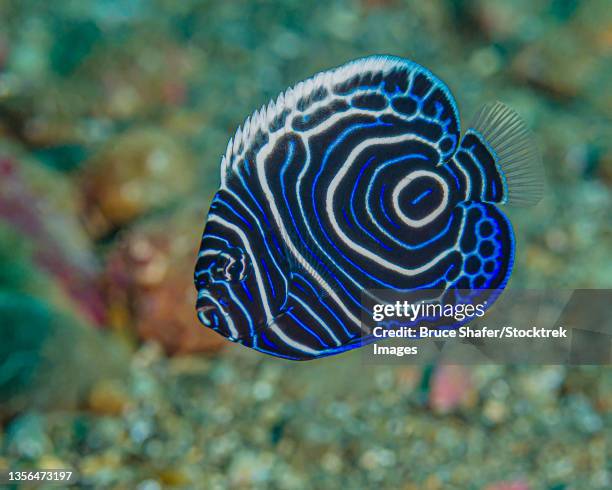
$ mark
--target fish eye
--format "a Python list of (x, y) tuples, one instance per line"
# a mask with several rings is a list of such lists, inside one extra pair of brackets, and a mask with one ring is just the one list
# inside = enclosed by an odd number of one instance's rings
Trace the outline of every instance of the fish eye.
[(244, 281), (248, 276), (250, 265), (250, 260), (248, 255), (243, 251), (236, 247), (230, 249), (219, 254), (215, 260), (211, 268), (211, 274), (214, 279), (220, 281), (224, 281), (230, 283), (236, 283)]

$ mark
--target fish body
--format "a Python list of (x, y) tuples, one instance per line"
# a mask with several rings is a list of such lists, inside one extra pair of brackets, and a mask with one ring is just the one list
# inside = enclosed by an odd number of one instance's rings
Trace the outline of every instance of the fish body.
[(372, 339), (363, 329), (361, 318), (367, 308), (362, 297), (364, 290), (386, 289), (402, 293), (423, 289), (450, 291), (459, 289), (500, 290), (506, 285), (513, 266), (515, 244), (512, 225), (497, 205), (509, 203), (533, 204), (541, 197), (541, 177), (534, 144), (523, 122), (512, 110), (500, 103), (485, 106), (469, 129), (461, 136), (458, 108), (447, 86), (427, 69), (409, 60), (388, 56), (370, 56), (318, 74), (288, 90), (250, 116), (231, 139), (221, 162), (221, 185), (211, 204), (195, 269), (199, 321), (233, 341), (280, 358), (303, 360), (336, 354), (362, 345)]

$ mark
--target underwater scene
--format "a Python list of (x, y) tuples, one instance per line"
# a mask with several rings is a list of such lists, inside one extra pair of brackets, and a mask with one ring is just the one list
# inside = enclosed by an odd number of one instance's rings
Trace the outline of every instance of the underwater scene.
[[(612, 290), (612, 9), (606, 0), (335, 0), (327, 2), (280, 1), (158, 0), (0, 0), (0, 488), (201, 489), (603, 490), (612, 488), (612, 407), (611, 332), (600, 337), (608, 363), (470, 362), (368, 362), (359, 346), (359, 311), (349, 306), (361, 290), (398, 282), (387, 270), (410, 271), (407, 289), (435, 288), (440, 280), (483, 290), (558, 291)], [(419, 230), (422, 224), (462, 236), (473, 225), (483, 256), (457, 252), (439, 267), (432, 257), (452, 246)], [(370, 142), (386, 138), (403, 144), (410, 133), (414, 177), (402, 175), (407, 146), (390, 150), (382, 167), (359, 143), (357, 132)], [(593, 312), (591, 322), (610, 327), (610, 312)], [(390, 209), (416, 230), (414, 237), (402, 232)], [(360, 224), (365, 216), (386, 223), (379, 232)], [(446, 227), (436, 220), (445, 206), (454, 211)], [(277, 131), (287, 123), (308, 141)], [(250, 244), (248, 254), (235, 243), (236, 235)], [(361, 166), (347, 170), (343, 163), (362, 158)], [(325, 228), (335, 229), (341, 241), (330, 240)], [(318, 246), (330, 261), (313, 259)], [(400, 192), (412, 205), (400, 209)], [(418, 273), (397, 265), (405, 259)], [(475, 270), (461, 277), (458, 266)], [(348, 121), (341, 138), (335, 128)], [(397, 253), (397, 242), (412, 252)]]

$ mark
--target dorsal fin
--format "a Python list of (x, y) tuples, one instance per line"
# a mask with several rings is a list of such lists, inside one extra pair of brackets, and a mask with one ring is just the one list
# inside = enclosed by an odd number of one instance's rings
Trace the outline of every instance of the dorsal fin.
[(403, 94), (407, 104), (411, 103), (408, 99), (412, 97), (418, 107), (418, 95), (425, 97), (438, 88), (442, 93), (438, 105), (416, 109), (416, 113), (423, 116), (427, 111), (432, 119), (445, 124), (449, 134), (457, 136), (447, 151), (449, 155), (454, 151), (459, 133), (459, 117), (455, 101), (446, 85), (425, 68), (409, 60), (393, 56), (377, 55), (355, 60), (333, 69), (322, 72), (288, 89), (246, 118), (229, 142), (222, 160), (221, 169), (222, 183), (242, 163), (246, 161), (250, 151), (255, 153), (268, 142), (269, 134), (290, 131), (292, 116), (309, 114), (318, 107), (323, 106), (334, 99), (349, 99), (355, 90), (379, 91), (386, 96), (390, 103), (392, 96), (399, 100), (394, 106), (395, 110), (401, 113), (403, 109), (400, 105)]

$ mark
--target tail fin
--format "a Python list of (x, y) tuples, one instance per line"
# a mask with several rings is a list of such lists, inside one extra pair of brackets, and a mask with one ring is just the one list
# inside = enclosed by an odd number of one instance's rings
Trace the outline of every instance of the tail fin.
[(500, 168), (505, 178), (506, 202), (518, 205), (535, 205), (543, 197), (544, 179), (541, 158), (532, 134), (524, 122), (516, 112), (501, 102), (495, 102), (484, 106), (477, 115), (472, 126), (475, 131), (481, 134), (492, 151), (496, 163)]
[(536, 205), (542, 197), (544, 189), (544, 178), (540, 155), (531, 132), (517, 113), (500, 101), (484, 105), (476, 116), (473, 123), (464, 136), (459, 149), (455, 157), (456, 161), (470, 177), (471, 191), (467, 197), (471, 199), (525, 206)]

